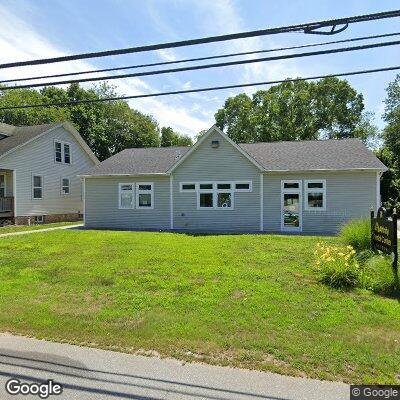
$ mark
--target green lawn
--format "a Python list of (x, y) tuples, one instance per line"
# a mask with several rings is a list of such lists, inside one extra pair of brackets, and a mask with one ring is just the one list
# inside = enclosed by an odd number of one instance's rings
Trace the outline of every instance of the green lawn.
[(9, 225), (11, 226), (0, 227), (0, 235), (2, 234), (18, 232), (27, 231), (57, 227), (63, 226), (74, 225), (81, 223), (81, 221), (78, 221), (74, 222), (63, 222), (46, 224), (30, 225), (31, 226), (23, 225)]
[[(397, 300), (378, 296), (367, 292), (341, 292), (330, 289), (316, 282), (311, 268), (315, 243), (321, 238), (292, 236), (262, 235), (195, 236), (166, 233), (146, 233), (91, 231), (55, 231), (0, 239), (0, 330), (134, 353), (154, 350), (163, 355), (224, 365), (232, 365), (302, 376), (367, 383), (397, 383), (400, 370), (400, 305)], [(322, 238), (326, 241), (337, 241), (332, 238)]]

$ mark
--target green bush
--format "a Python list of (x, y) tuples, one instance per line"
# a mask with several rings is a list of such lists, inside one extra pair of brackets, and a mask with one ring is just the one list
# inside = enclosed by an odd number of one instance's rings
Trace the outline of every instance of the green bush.
[(362, 278), (360, 284), (362, 287), (381, 294), (393, 294), (396, 290), (396, 284), (391, 262), (391, 256), (375, 255), (366, 260), (366, 261), (362, 266)]
[(340, 237), (345, 244), (350, 245), (358, 251), (366, 250), (371, 249), (371, 229), (370, 220), (366, 219), (359, 219), (357, 220), (352, 220), (342, 227), (340, 231)]

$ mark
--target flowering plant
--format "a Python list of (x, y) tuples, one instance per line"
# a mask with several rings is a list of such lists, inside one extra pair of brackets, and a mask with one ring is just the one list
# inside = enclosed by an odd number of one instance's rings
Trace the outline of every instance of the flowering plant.
[(362, 271), (359, 264), (355, 258), (356, 252), (352, 246), (341, 246), (329, 245), (322, 242), (318, 242), (314, 253), (315, 255), (315, 268), (320, 281), (334, 288), (348, 288), (357, 286), (361, 278)]

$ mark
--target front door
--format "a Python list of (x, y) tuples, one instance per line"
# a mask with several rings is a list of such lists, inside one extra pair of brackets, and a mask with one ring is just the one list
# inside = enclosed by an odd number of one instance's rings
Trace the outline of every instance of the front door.
[(281, 231), (302, 231), (302, 209), (301, 205), (302, 201), (301, 190), (301, 181), (290, 180), (286, 180), (281, 182)]

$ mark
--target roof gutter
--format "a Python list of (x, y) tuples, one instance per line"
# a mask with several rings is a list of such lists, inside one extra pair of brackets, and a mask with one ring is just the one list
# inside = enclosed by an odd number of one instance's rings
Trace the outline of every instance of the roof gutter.
[(113, 177), (117, 177), (121, 176), (128, 177), (147, 176), (168, 176), (171, 174), (165, 173), (145, 173), (127, 174), (119, 173), (117, 174), (105, 174), (97, 175), (85, 174), (81, 174), (77, 175), (78, 177), (85, 178), (96, 178)]
[(388, 170), (387, 166), (384, 168), (354, 168), (332, 169), (315, 169), (293, 170), (287, 170), (289, 169), (281, 170), (264, 170), (265, 173), (293, 173), (314, 172), (338, 172), (365, 171), (382, 171), (382, 173)]

